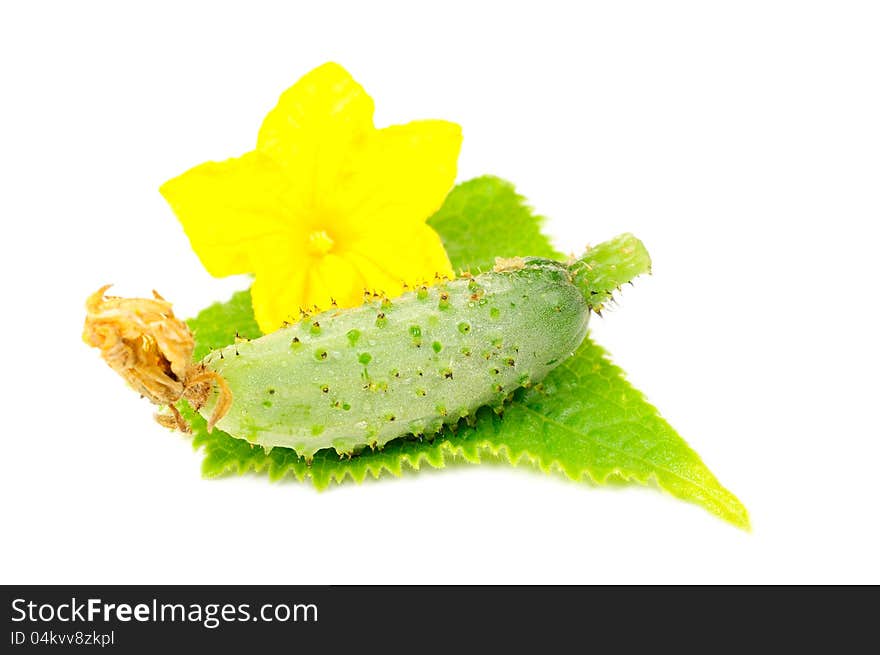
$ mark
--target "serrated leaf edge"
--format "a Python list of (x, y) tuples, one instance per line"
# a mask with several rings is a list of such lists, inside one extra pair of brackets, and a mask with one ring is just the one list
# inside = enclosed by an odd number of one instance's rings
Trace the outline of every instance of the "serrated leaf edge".
[[(320, 493), (334, 484), (340, 485), (349, 480), (360, 485), (369, 476), (376, 480), (388, 475), (399, 478), (409, 471), (418, 472), (425, 464), (436, 469), (443, 469), (449, 464), (464, 464), (475, 465), (483, 463), (485, 454), (500, 459), (515, 467), (526, 465), (547, 474), (553, 474), (575, 482), (587, 481), (598, 486), (607, 485), (610, 479), (618, 478), (623, 481), (633, 481), (643, 486), (656, 488), (673, 498), (695, 504), (745, 530), (750, 530), (750, 522), (747, 510), (733, 494), (719, 484), (717, 492), (667, 469), (662, 470), (703, 493), (703, 503), (695, 497), (676, 496), (655, 472), (640, 475), (614, 467), (599, 477), (587, 467), (580, 468), (574, 475), (558, 460), (546, 460), (526, 449), (515, 453), (506, 445), (494, 445), (485, 440), (469, 444), (471, 448), (451, 442), (447, 436), (433, 451), (401, 454), (395, 459), (396, 466), (390, 466), (388, 462), (368, 463), (360, 471), (349, 468), (331, 473), (325, 482), (318, 479), (309, 468), (298, 470), (286, 462), (280, 465), (274, 460), (262, 458), (257, 461), (247, 460), (243, 462), (232, 458), (218, 470), (214, 461), (214, 449), (223, 448), (215, 443), (207, 453), (201, 469), (205, 478), (217, 478), (235, 474), (260, 473), (267, 470), (270, 481), (279, 482), (288, 477), (303, 483), (307, 478)], [(547, 418), (528, 407), (523, 407), (531, 413)], [(291, 454), (284, 457), (301, 461), (297, 455)], [(197, 450), (205, 444), (193, 442)]]

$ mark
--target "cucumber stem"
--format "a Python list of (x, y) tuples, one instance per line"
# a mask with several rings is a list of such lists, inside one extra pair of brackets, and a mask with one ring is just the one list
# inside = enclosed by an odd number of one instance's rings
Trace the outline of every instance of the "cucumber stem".
[(582, 292), (592, 310), (597, 313), (601, 312), (607, 302), (612, 299), (613, 292), (642, 273), (651, 273), (651, 259), (643, 243), (631, 233), (625, 233), (588, 249), (584, 255), (569, 265), (569, 269), (572, 274), (574, 283)]

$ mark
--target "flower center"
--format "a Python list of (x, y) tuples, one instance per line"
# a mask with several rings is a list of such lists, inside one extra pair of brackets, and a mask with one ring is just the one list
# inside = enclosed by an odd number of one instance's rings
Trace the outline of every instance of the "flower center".
[(316, 255), (325, 255), (332, 249), (334, 242), (325, 230), (317, 230), (310, 233), (308, 239), (308, 248), (310, 253)]

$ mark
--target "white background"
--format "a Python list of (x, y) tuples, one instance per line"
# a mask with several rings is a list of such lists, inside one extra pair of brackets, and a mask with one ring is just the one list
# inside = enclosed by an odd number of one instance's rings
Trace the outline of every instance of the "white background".
[[(141, 3), (4, 3), (0, 15), (0, 210), (4, 291), (2, 335), (3, 443), (0, 483), (0, 583), (599, 583), (880, 583), (877, 270), (880, 199), (880, 23), (876, 2), (676, 2), (538, 3), (362, 3)], [(460, 122), (465, 133), (459, 180), (488, 172), (510, 179), (542, 214), (557, 246), (568, 252), (628, 230), (642, 237), (653, 255), (655, 275), (626, 290), (618, 309), (593, 323), (596, 338), (752, 513), (751, 535), (650, 487), (597, 488), (519, 468), (464, 465), (316, 492), (311, 486), (250, 476), (204, 481), (189, 442), (152, 424), (150, 404), (135, 397), (80, 339), (85, 296), (107, 281), (121, 294), (142, 295), (156, 287), (186, 316), (248, 284), (246, 279), (216, 280), (205, 274), (157, 189), (163, 181), (202, 161), (238, 155), (252, 148), (260, 122), (284, 88), (327, 59), (343, 63), (376, 100), (378, 126), (433, 116)]]

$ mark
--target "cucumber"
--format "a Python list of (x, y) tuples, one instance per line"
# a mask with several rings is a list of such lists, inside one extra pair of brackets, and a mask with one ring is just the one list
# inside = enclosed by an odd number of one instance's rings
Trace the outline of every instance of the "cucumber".
[[(500, 411), (505, 400), (517, 389), (539, 382), (547, 373), (573, 353), (586, 334), (591, 311), (600, 311), (615, 289), (650, 268), (650, 258), (641, 242), (627, 233), (587, 251), (584, 256), (567, 264), (539, 258), (500, 260), (493, 271), (412, 290), (395, 299), (373, 298), (356, 308), (327, 310), (257, 339), (240, 342), (210, 353), (200, 364), (205, 371), (216, 373), (224, 380), (233, 401), (215, 426), (231, 435), (265, 447), (288, 447), (307, 459), (320, 449), (333, 448), (340, 454), (352, 454), (364, 446), (377, 447), (405, 434), (431, 435), (488, 405)], [(214, 418), (220, 390), (215, 387), (199, 413)]]

